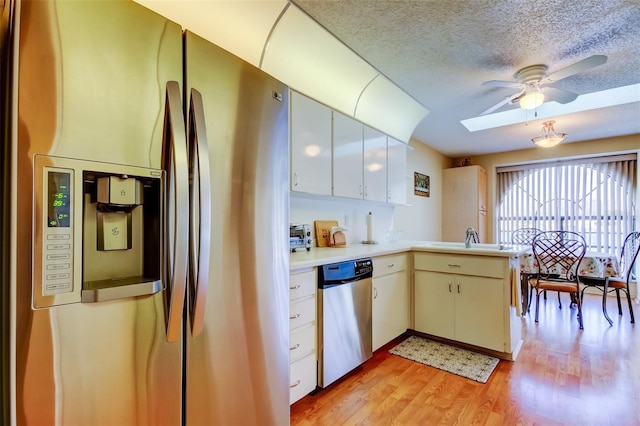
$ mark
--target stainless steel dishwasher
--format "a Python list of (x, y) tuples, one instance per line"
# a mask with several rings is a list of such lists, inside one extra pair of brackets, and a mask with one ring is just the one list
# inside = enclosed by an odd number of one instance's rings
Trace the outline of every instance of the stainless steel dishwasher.
[(320, 360), (318, 374), (319, 386), (324, 388), (372, 357), (372, 274), (373, 266), (371, 257), (346, 262), (324, 265), (318, 268), (319, 305), (320, 321), (318, 340)]

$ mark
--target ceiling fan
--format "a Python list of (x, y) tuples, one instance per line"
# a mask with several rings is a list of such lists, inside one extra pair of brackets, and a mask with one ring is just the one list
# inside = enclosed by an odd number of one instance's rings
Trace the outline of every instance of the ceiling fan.
[(564, 104), (571, 102), (579, 96), (575, 93), (555, 88), (547, 85), (605, 63), (608, 57), (604, 55), (594, 55), (547, 75), (548, 66), (541, 64), (528, 66), (521, 69), (514, 74), (517, 81), (506, 81), (496, 80), (486, 81), (481, 85), (491, 87), (505, 87), (519, 89), (519, 92), (511, 96), (506, 97), (505, 99), (481, 113), (480, 116), (488, 114), (500, 108), (505, 105), (519, 102), (521, 108), (526, 109), (533, 109), (543, 103), (545, 96), (542, 92), (544, 86), (544, 92), (549, 94), (555, 101)]

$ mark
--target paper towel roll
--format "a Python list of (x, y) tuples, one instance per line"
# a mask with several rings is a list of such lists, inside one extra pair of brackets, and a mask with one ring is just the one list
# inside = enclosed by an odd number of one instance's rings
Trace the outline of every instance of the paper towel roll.
[(374, 224), (372, 212), (368, 212), (370, 213), (366, 216), (367, 239), (366, 237), (367, 242), (368, 241), (374, 241)]

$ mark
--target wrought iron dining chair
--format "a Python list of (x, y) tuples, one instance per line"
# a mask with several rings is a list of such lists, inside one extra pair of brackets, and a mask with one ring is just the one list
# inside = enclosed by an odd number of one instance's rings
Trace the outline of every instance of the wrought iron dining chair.
[[(541, 229), (534, 228), (519, 228), (512, 232), (511, 239), (511, 244), (522, 245), (531, 247), (535, 237), (542, 233)], [(523, 297), (523, 305), (525, 305), (524, 311), (529, 312), (532, 300), (533, 292), (529, 290), (529, 279), (535, 276), (536, 274), (521, 273), (521, 283), (522, 281), (521, 289)], [(557, 292), (559, 308), (562, 308), (560, 293)], [(547, 294), (544, 290), (543, 295), (546, 301)]]
[(548, 231), (540, 234), (534, 238), (532, 245), (533, 252), (538, 265), (538, 273), (528, 280), (531, 286), (536, 292), (536, 299), (535, 322), (538, 322), (540, 293), (546, 290), (568, 293), (575, 296), (575, 301), (578, 311), (578, 320), (580, 329), (583, 329), (583, 324), (580, 293), (580, 282), (577, 275), (578, 266), (586, 251), (586, 244), (584, 238), (578, 233), (567, 231)]
[[(626, 295), (632, 324), (635, 320), (629, 288), (629, 285), (640, 250), (640, 232), (631, 232), (626, 237), (620, 255), (620, 271), (618, 275), (614, 277), (591, 277), (581, 276), (579, 279), (583, 287), (581, 291), (581, 299), (584, 295), (584, 291), (588, 288), (597, 288), (603, 292), (602, 309), (605, 317), (611, 326), (613, 323), (606, 310), (607, 294), (615, 290), (617, 299), (618, 309), (619, 315), (622, 315), (620, 291), (623, 291)], [(634, 274), (637, 278), (638, 273)]]

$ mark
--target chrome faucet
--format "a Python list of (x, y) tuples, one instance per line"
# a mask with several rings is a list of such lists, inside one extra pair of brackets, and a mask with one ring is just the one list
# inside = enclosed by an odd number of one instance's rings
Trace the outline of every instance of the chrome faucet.
[(478, 237), (477, 233), (475, 229), (471, 227), (470, 227), (466, 229), (465, 248), (470, 248), (472, 242), (474, 243), (478, 243)]

